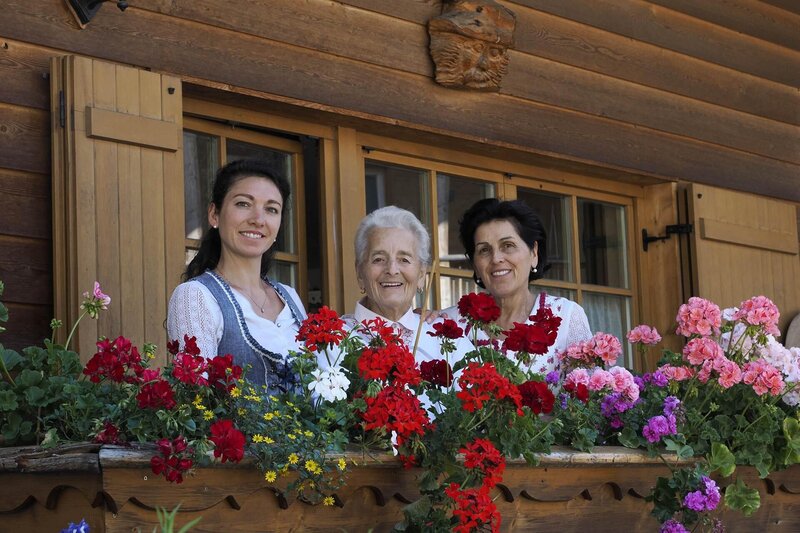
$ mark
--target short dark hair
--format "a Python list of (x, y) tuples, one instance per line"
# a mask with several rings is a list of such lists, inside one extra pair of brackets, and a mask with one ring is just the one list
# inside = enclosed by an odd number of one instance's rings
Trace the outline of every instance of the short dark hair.
[(538, 259), (537, 272), (529, 272), (529, 281), (541, 278), (546, 270), (550, 268), (547, 258), (546, 233), (543, 225), (539, 217), (533, 209), (521, 200), (501, 201), (496, 198), (490, 198), (477, 201), (464, 214), (459, 223), (459, 235), (467, 256), (473, 263), (475, 247), (475, 233), (478, 227), (488, 222), (499, 220), (505, 220), (511, 223), (522, 240), (526, 243), (529, 248), (533, 249), (534, 243), (538, 243), (537, 248)]
[[(290, 185), (286, 179), (274, 173), (272, 167), (268, 161), (261, 159), (241, 159), (228, 163), (217, 171), (210, 201), (219, 210), (228, 192), (233, 185), (240, 180), (249, 177), (262, 177), (268, 179), (274, 183), (280, 192), (283, 203), (283, 208), (281, 212), (281, 228), (282, 230), (284, 217), (289, 207), (288, 202), (290, 195)], [(218, 229), (210, 227), (203, 235), (198, 253), (191, 261), (183, 275), (183, 281), (189, 280), (202, 274), (207, 270), (216, 268), (221, 256), (221, 241)], [(261, 266), (261, 277), (266, 276), (271, 266), (271, 261), (276, 251), (274, 243), (262, 257)]]

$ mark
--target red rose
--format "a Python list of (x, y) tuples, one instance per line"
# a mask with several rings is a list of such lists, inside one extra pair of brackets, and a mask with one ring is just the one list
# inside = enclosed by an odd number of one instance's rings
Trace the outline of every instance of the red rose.
[(456, 340), (463, 336), (464, 332), (463, 329), (453, 320), (447, 319), (442, 322), (433, 323), (434, 332), (428, 332), (427, 334), (433, 337), (447, 338), (448, 339)]
[(318, 313), (310, 314), (302, 324), (296, 337), (296, 340), (304, 341), (306, 348), (310, 351), (322, 351), (329, 345), (338, 345), (346, 335), (343, 330), (344, 322), (335, 311), (323, 305)]
[(211, 437), (208, 439), (215, 444), (214, 457), (221, 457), (224, 464), (228, 459), (233, 462), (238, 462), (243, 458), (245, 441), (244, 433), (233, 427), (233, 421), (225, 419), (216, 422), (210, 426)]
[(458, 303), (458, 312), (472, 322), (485, 324), (496, 321), (500, 317), (501, 311), (494, 299), (489, 293), (472, 293), (462, 296)]
[(453, 381), (453, 374), (452, 369), (446, 360), (433, 360), (420, 363), (420, 371), (423, 380), (435, 385), (447, 387), (450, 387)]
[(552, 410), (554, 405), (555, 397), (548, 387), (546, 383), (535, 381), (528, 381), (518, 386), (519, 391), (522, 398), (522, 405), (529, 407), (536, 415), (542, 413), (549, 414)]

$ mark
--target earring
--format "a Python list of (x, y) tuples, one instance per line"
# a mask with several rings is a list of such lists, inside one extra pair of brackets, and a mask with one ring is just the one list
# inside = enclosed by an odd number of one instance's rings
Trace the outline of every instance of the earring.
[(417, 288), (417, 293), (420, 294), (422, 294), (423, 293), (423, 289), (420, 287)]
[(486, 288), (485, 287), (481, 278), (477, 276), (477, 273), (473, 273), (473, 279), (478, 287), (482, 288)]
[(366, 291), (364, 287), (360, 287), (360, 293), (365, 295)]
[(532, 266), (531, 268), (531, 272), (535, 274), (536, 273), (538, 272), (538, 268), (536, 266)]
[(213, 225), (212, 228), (214, 229), (218, 229), (218, 226), (217, 225)]

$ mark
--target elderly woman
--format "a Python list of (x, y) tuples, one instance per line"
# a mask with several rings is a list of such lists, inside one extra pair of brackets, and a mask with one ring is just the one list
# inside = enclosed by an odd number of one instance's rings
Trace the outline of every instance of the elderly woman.
[[(383, 319), (393, 327), (409, 348), (413, 349), (421, 317), (413, 311), (415, 293), (423, 291), (426, 269), (430, 264), (430, 238), (426, 229), (411, 212), (394, 206), (387, 206), (371, 213), (362, 220), (356, 233), (355, 247), (357, 278), (364, 296), (356, 305), (354, 313), (342, 317), (352, 325), (377, 318)], [(434, 326), (423, 321), (415, 356), (418, 362), (443, 358), (440, 339), (427, 334), (434, 331)], [(452, 364), (474, 348), (465, 337), (456, 340), (456, 351), (449, 357)]]
[[(585, 312), (581, 306), (568, 299), (530, 291), (530, 282), (540, 278), (547, 269), (546, 236), (543, 225), (533, 209), (521, 201), (502, 201), (492, 198), (478, 201), (466, 211), (460, 223), (460, 238), (474, 270), (474, 279), (477, 285), (492, 295), (501, 309), (501, 315), (495, 323), (505, 330), (511, 329), (514, 323), (529, 323), (529, 317), (537, 312), (540, 307), (549, 307), (554, 315), (562, 319), (555, 343), (546, 354), (535, 357), (530, 369), (535, 372), (547, 373), (558, 368), (557, 354), (564, 351), (571, 343), (588, 340), (592, 335)], [(442, 312), (443, 316), (458, 317), (458, 309), (453, 307)], [(478, 339), (487, 339), (486, 334), (481, 331)]]

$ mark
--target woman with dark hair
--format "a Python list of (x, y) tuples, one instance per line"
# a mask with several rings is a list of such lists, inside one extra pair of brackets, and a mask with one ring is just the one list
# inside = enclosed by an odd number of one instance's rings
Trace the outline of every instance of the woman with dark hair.
[(236, 365), (251, 366), (246, 378), (258, 385), (266, 385), (271, 394), (292, 388), (295, 381), (290, 362), (291, 352), (300, 351), (295, 337), (306, 314), (297, 294), (291, 287), (270, 280), (267, 276), (290, 193), (289, 184), (282, 178), (273, 174), (267, 162), (259, 160), (237, 160), (226, 165), (217, 172), (208, 213), (209, 228), (204, 235), (198, 252), (185, 271), (182, 284), (175, 289), (169, 303), (167, 325), (169, 338), (182, 341), (184, 335), (195, 336), (202, 355), (209, 358), (218, 355), (233, 354)]
[[(530, 282), (540, 278), (548, 268), (545, 230), (535, 211), (522, 201), (501, 201), (495, 198), (479, 200), (462, 216), (459, 229), (461, 241), (474, 270), (473, 277), (477, 285), (491, 294), (500, 306), (501, 314), (496, 323), (504, 330), (512, 329), (514, 323), (527, 323), (539, 308), (549, 308), (554, 314), (562, 319), (556, 341), (547, 354), (535, 357), (530, 369), (536, 372), (546, 373), (558, 367), (557, 353), (562, 352), (572, 343), (587, 340), (592, 336), (586, 315), (582, 307), (569, 299), (548, 295), (544, 292), (535, 293), (530, 290)], [(442, 312), (450, 316), (457, 316), (459, 311), (454, 307)], [(486, 339), (485, 332), (479, 332), (479, 338)]]

